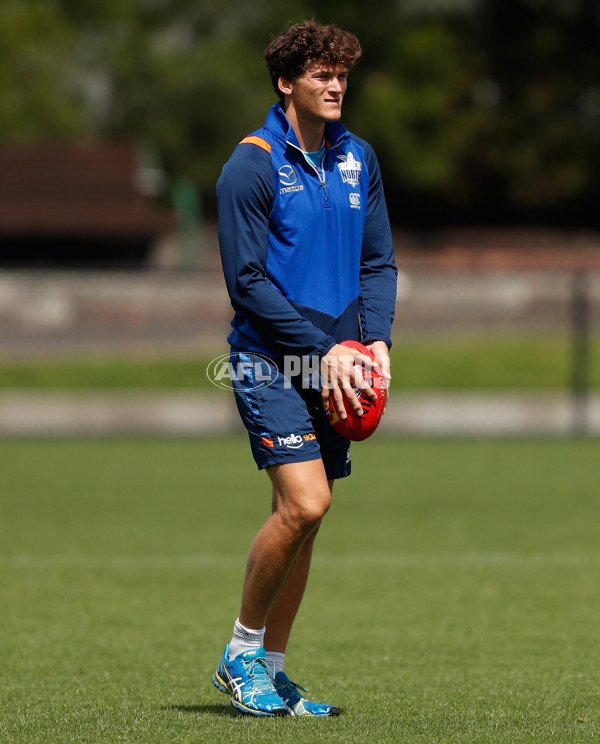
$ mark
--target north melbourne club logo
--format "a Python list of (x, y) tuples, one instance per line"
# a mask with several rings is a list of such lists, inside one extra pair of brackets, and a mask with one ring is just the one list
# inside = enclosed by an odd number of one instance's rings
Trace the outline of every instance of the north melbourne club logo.
[(338, 166), (344, 183), (348, 183), (354, 187), (359, 185), (362, 167), (362, 163), (356, 160), (352, 152), (348, 152), (347, 156), (342, 155), (338, 156), (339, 161)]

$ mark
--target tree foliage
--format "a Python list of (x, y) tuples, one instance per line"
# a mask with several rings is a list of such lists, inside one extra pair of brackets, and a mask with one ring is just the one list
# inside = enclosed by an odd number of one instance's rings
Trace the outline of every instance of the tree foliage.
[(600, 24), (600, 1), (596, 0), (381, 0), (372, 7), (335, 0), (277, 2), (273, 0), (4, 0), (0, 5), (0, 137), (4, 140), (129, 138), (158, 151), (168, 174), (190, 178), (197, 186), (209, 213), (214, 207), (214, 186), (223, 163), (241, 136), (260, 126), (274, 98), (263, 61), (264, 47), (289, 21), (312, 17), (356, 31), (366, 52), (352, 74), (344, 115), (345, 124), (374, 144), (382, 166), (393, 220), (426, 223), (437, 220), (560, 220), (597, 224), (596, 196), (600, 185), (600, 89), (597, 77), (597, 41)]

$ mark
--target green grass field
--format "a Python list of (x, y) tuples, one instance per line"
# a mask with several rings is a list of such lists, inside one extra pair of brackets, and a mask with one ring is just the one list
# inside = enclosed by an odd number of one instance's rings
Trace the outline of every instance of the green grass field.
[(250, 540), (269, 510), (266, 477), (253, 469), (245, 439), (0, 440), (0, 743), (102, 742), (106, 743), (269, 742), (369, 744), (455, 742), (558, 744), (598, 741), (600, 734), (600, 562), (597, 442), (584, 440), (416, 440), (375, 438), (353, 447), (354, 476), (336, 485), (335, 502), (320, 535), (309, 589), (295, 628), (286, 663), (288, 672), (317, 696), (340, 705), (344, 714), (333, 720), (239, 718), (209, 681), (237, 613), (245, 557)]
[[(415, 338), (398, 338), (392, 349), (392, 365), (395, 389), (564, 389), (569, 385), (571, 364), (569, 340), (565, 331), (555, 333), (515, 331), (510, 333), (458, 333), (440, 337), (423, 335)], [(215, 389), (207, 379), (206, 368), (211, 359), (227, 351), (225, 345), (212, 355), (198, 356), (172, 354), (146, 357), (133, 355), (38, 359), (16, 361), (8, 359), (0, 362), (0, 389), (63, 389), (73, 390), (106, 389)], [(591, 338), (589, 358), (590, 387), (600, 388), (600, 335)]]

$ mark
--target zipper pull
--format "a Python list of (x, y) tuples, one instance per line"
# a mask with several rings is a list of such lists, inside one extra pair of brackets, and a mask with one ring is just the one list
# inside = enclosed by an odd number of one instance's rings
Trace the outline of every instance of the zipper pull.
[(327, 201), (329, 200), (329, 196), (324, 175), (324, 169), (323, 172), (323, 176), (322, 178), (319, 172), (318, 167), (315, 167), (315, 170), (319, 179), (321, 185), (323, 189), (324, 196)]

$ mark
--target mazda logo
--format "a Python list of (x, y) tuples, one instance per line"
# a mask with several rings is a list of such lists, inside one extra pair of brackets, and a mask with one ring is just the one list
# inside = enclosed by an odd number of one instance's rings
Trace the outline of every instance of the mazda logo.
[(280, 178), (281, 183), (285, 186), (292, 186), (296, 184), (298, 180), (297, 174), (294, 169), (291, 165), (283, 165), (278, 171)]

